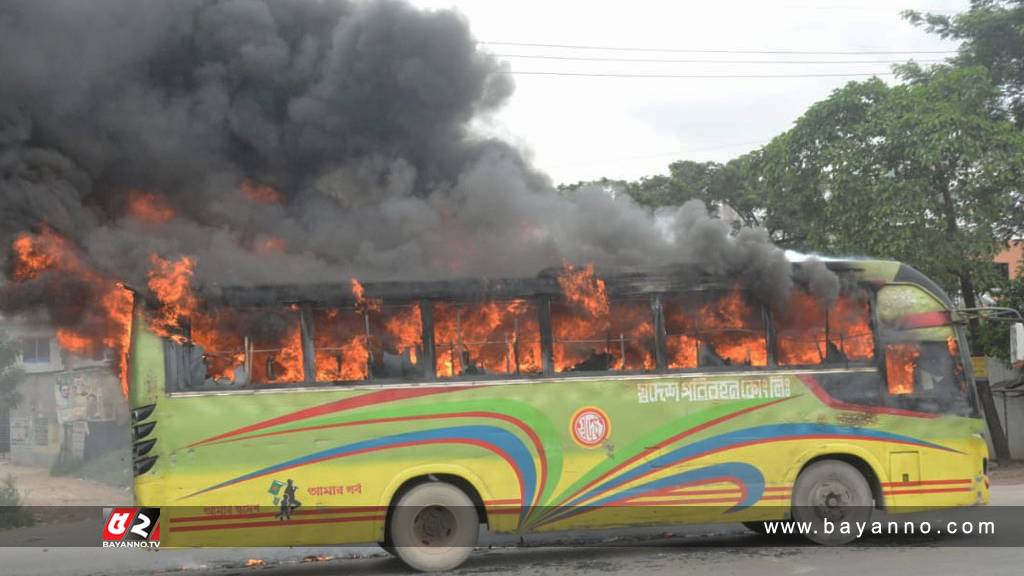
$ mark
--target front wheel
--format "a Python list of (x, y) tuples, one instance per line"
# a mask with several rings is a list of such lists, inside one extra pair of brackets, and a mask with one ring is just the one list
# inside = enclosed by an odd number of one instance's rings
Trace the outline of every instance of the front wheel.
[(403, 495), (393, 509), (388, 527), (391, 544), (396, 556), (413, 569), (425, 572), (451, 570), (462, 564), (469, 556), (477, 541), (480, 521), (473, 503), (465, 493), (453, 485), (441, 482), (431, 482), (416, 486)]
[(810, 465), (802, 471), (798, 477), (793, 490), (792, 516), (803, 535), (813, 542), (828, 545), (840, 545), (857, 540), (858, 524), (869, 522), (873, 506), (872, 494), (868, 482), (857, 468), (845, 462), (837, 460), (823, 460)]

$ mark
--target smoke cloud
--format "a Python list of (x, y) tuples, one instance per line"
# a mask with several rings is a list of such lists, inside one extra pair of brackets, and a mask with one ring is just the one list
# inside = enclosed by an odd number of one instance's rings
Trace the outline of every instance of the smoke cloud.
[[(513, 79), (501, 62), (478, 48), (463, 17), (451, 11), (424, 11), (397, 0), (354, 2), (343, 0), (91, 0), (3, 0), (0, 13), (0, 243), (44, 222), (75, 243), (93, 267), (138, 287), (145, 286), (150, 254), (196, 257), (196, 282), (227, 284), (342, 281), (352, 275), (366, 280), (535, 275), (539, 270), (568, 261), (610, 268), (685, 262), (720, 277), (737, 279), (768, 300), (781, 300), (793, 284), (793, 268), (764, 232), (745, 229), (735, 233), (696, 202), (659, 213), (670, 233), (655, 225), (655, 216), (626, 198), (588, 189), (566, 198), (511, 145), (473, 133), (470, 120), (495, 112), (513, 93)], [(154, 194), (174, 212), (157, 220), (129, 207), (131, 197)], [(837, 283), (816, 264), (813, 287), (823, 293), (835, 291)]]

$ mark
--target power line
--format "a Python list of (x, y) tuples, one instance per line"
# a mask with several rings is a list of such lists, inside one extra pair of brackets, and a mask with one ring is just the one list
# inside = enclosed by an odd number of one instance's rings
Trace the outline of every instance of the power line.
[(502, 41), (478, 41), (478, 44), (498, 46), (509, 46), (547, 48), (616, 51), (640, 52), (693, 53), (724, 54), (769, 54), (782, 55), (786, 54), (821, 55), (880, 55), (919, 54), (956, 54), (957, 50), (895, 50), (891, 51), (875, 50), (843, 51), (799, 50), (745, 50), (723, 49), (693, 49), (671, 48), (635, 47), (624, 47), (538, 43)]
[[(494, 57), (570, 61), (618, 62), (629, 63), (682, 63), (705, 64), (812, 64), (902, 64), (907, 60), (726, 60), (704, 59), (673, 59), (639, 58), (597, 57), (572, 56), (534, 55), (522, 54), (494, 54)], [(923, 64), (941, 63), (945, 60), (916, 60), (915, 62)]]
[(586, 77), (629, 78), (679, 78), (702, 79), (760, 79), (783, 78), (820, 78), (890, 76), (895, 74), (891, 72), (863, 73), (819, 73), (797, 74), (728, 74), (724, 75), (710, 74), (641, 74), (619, 73), (590, 73), (568, 72), (520, 71), (509, 71), (514, 75)]

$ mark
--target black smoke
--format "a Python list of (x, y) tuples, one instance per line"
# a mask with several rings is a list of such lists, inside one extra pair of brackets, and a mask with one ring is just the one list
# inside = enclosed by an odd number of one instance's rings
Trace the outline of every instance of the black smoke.
[[(451, 11), (422, 11), (400, 1), (294, 0), (1, 0), (0, 5), (0, 242), (44, 222), (73, 240), (98, 270), (144, 287), (150, 254), (197, 257), (197, 282), (223, 284), (428, 278), (467, 276), (529, 276), (566, 260), (611, 268), (686, 261), (722, 277), (736, 278), (771, 301), (785, 296), (792, 284), (792, 266), (763, 232), (745, 229), (734, 235), (728, 225), (709, 217), (701, 204), (688, 204), (655, 217), (628, 199), (590, 190), (566, 199), (512, 145), (473, 133), (470, 122), (498, 110), (514, 91), (507, 67), (477, 46), (463, 17)], [(163, 195), (178, 213), (174, 219), (157, 225), (127, 214), (127, 197), (137, 190)], [(243, 181), (274, 187), (284, 199), (279, 203), (254, 202), (241, 192)], [(815, 286), (834, 293), (836, 282), (816, 276)], [(260, 250), (267, 239), (281, 240), (285, 250)]]

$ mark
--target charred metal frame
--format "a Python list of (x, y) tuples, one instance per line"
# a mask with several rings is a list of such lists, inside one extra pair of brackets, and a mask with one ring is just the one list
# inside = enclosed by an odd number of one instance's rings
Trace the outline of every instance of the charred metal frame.
[[(418, 305), (420, 309), (422, 349), (419, 353), (424, 370), (418, 381), (437, 382), (436, 367), (437, 351), (434, 336), (433, 303), (438, 302), (458, 303), (517, 299), (530, 301), (536, 306), (541, 348), (541, 374), (521, 374), (516, 360), (516, 369), (504, 374), (455, 376), (442, 381), (531, 379), (552, 377), (577, 378), (609, 373), (618, 376), (653, 374), (708, 372), (736, 372), (737, 366), (672, 369), (667, 368), (667, 332), (663, 298), (667, 295), (688, 292), (730, 290), (734, 287), (678, 266), (672, 266), (652, 272), (602, 276), (610, 298), (645, 296), (648, 300), (654, 332), (655, 369), (648, 371), (568, 372), (556, 373), (554, 369), (554, 343), (551, 308), (552, 301), (563, 296), (557, 281), (558, 268), (546, 271), (535, 278), (494, 280), (364, 283), (366, 297), (385, 301), (395, 305)], [(297, 286), (296, 285), (244, 288), (220, 287), (202, 293), (205, 305), (247, 308), (288, 305), (298, 307), (301, 331), (303, 360), (303, 385), (310, 386), (385, 384), (404, 384), (408, 380), (371, 378), (359, 381), (316, 382), (314, 307), (356, 307), (356, 301), (334, 285)], [(768, 306), (760, 305), (768, 357), (767, 366), (745, 366), (740, 370), (753, 372), (778, 369), (776, 328)], [(874, 293), (870, 290), (870, 322), (876, 345), (875, 358), (870, 361), (847, 363), (860, 368), (881, 365), (884, 353), (880, 351)], [(787, 366), (786, 369), (807, 369), (811, 366)], [(263, 388), (271, 385), (261, 384), (249, 387)]]

